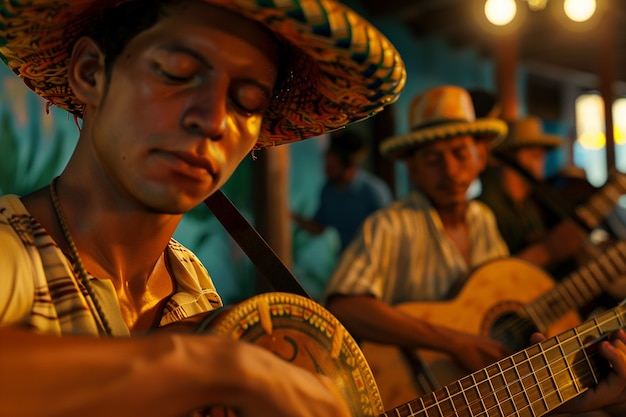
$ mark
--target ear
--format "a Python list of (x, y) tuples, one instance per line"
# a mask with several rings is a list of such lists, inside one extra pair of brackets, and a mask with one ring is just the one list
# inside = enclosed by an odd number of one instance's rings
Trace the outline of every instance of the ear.
[(476, 145), (477, 154), (477, 158), (479, 166), (479, 172), (482, 172), (486, 167), (489, 154), (488, 145), (486, 140), (479, 139), (475, 141)]
[(98, 44), (90, 38), (82, 37), (75, 44), (73, 48), (68, 69), (68, 82), (75, 96), (88, 107), (91, 105), (96, 105), (100, 100), (105, 91), (105, 85), (106, 81), (105, 70), (104, 56)]

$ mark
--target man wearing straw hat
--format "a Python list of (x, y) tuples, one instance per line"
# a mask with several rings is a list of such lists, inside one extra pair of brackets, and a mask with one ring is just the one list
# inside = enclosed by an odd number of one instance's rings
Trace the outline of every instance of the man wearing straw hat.
[(154, 334), (149, 330), (218, 308), (222, 302), (208, 274), (197, 258), (171, 238), (183, 214), (202, 202), (226, 182), (241, 160), (255, 149), (306, 139), (372, 116), (396, 100), (405, 80), (404, 66), (394, 47), (367, 21), (334, 0), (241, 1), (227, 0), (0, 0), (0, 57), (26, 84), (49, 103), (68, 111), (80, 124), (78, 144), (65, 170), (46, 187), (21, 197), (11, 195), (0, 198), (0, 416), (179, 416), (216, 405), (235, 409), (240, 416), (347, 416), (353, 414), (328, 378), (294, 367), (263, 348), (214, 335)]
[[(508, 129), (503, 121), (491, 118), (476, 119), (470, 96), (466, 90), (456, 86), (442, 86), (428, 90), (414, 98), (409, 109), (410, 134), (385, 139), (379, 147), (383, 155), (405, 162), (413, 189), (406, 198), (399, 200), (369, 216), (353, 241), (344, 252), (325, 292), (327, 307), (356, 338), (410, 349), (425, 348), (442, 351), (456, 359), (469, 371), (477, 370), (500, 359), (507, 353), (501, 344), (490, 339), (431, 324), (394, 308), (397, 303), (443, 300), (454, 286), (476, 266), (489, 260), (509, 255), (508, 249), (499, 234), (494, 216), (483, 203), (468, 200), (467, 190), (484, 167), (487, 146), (503, 138)], [(572, 410), (584, 411), (583, 407)]]
[[(527, 254), (529, 260), (541, 267), (556, 267), (563, 262), (576, 256), (579, 252), (585, 240), (585, 233), (571, 221), (562, 222), (551, 234), (543, 212), (537, 201), (533, 197), (533, 185), (516, 168), (497, 162), (490, 164), (485, 172), (481, 177), (482, 191), (479, 199), (490, 207), (496, 218), (499, 230), (511, 253), (517, 253), (543, 240), (546, 244), (541, 247), (550, 247), (549, 251), (533, 250), (533, 254)], [(540, 119), (534, 116), (529, 116), (510, 123), (508, 136), (492, 150), (497, 153), (507, 155), (531, 176), (540, 181), (545, 180), (545, 163), (548, 152), (562, 145), (561, 137), (543, 132)], [(559, 244), (549, 244), (557, 240)]]

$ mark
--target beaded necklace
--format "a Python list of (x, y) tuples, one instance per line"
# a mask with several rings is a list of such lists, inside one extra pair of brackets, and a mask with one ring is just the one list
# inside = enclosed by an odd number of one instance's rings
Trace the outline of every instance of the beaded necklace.
[(89, 281), (89, 275), (83, 263), (76, 246), (70, 234), (59, 203), (56, 187), (59, 177), (55, 177), (50, 184), (50, 194), (57, 220), (62, 230), (64, 237), (74, 259), (78, 272), (78, 277), (82, 285), (83, 285), (92, 301), (93, 305), (92, 313), (106, 335), (111, 336), (112, 332), (109, 323)]

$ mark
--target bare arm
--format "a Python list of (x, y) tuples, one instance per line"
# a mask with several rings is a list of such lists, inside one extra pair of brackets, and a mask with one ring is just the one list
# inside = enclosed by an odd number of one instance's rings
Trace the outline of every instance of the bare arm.
[(40, 416), (134, 416), (169, 417), (186, 415), (190, 411), (212, 405), (223, 405), (235, 408), (240, 416), (348, 416), (347, 406), (339, 399), (336, 389), (329, 389), (329, 380), (291, 365), (264, 349), (242, 342), (236, 342), (221, 336), (162, 334), (126, 339), (101, 339), (86, 337), (59, 337), (39, 335), (22, 330), (3, 328), (0, 332), (0, 417), (12, 417), (17, 415)]
[(425, 348), (437, 350), (447, 353), (458, 361), (469, 371), (480, 369), (504, 357), (508, 354), (505, 348), (499, 343), (487, 338), (459, 332), (448, 328), (433, 325), (423, 320), (412, 317), (397, 309), (370, 296), (348, 296), (338, 295), (329, 299), (328, 308), (348, 330), (356, 338), (383, 344), (387, 344), (409, 348)]
[(292, 220), (296, 223), (299, 228), (308, 232), (314, 235), (318, 235), (324, 232), (326, 226), (318, 223), (311, 219), (305, 218), (296, 213), (292, 213), (291, 216)]
[(576, 255), (581, 251), (585, 243), (586, 235), (584, 231), (576, 224), (570, 220), (565, 220), (553, 228), (548, 233), (542, 240), (527, 247), (517, 254), (517, 256), (541, 267), (546, 267), (556, 264)]

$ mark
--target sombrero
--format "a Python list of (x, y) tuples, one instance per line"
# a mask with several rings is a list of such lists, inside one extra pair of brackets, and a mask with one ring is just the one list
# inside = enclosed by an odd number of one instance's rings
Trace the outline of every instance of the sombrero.
[(547, 149), (552, 149), (560, 146), (564, 143), (559, 136), (544, 133), (541, 121), (537, 116), (529, 116), (528, 117), (509, 123), (509, 132), (506, 138), (496, 147), (497, 151), (511, 151), (526, 147), (541, 147)]
[[(349, 124), (372, 116), (396, 100), (405, 82), (406, 74), (403, 62), (394, 46), (371, 24), (347, 7), (333, 0), (203, 0), (208, 3), (223, 7), (266, 25), (288, 48), (287, 69), (276, 87), (273, 102), (265, 115), (257, 147), (265, 147), (304, 139), (339, 129)], [(71, 47), (79, 35), (88, 35), (107, 9), (135, 0), (0, 0), (0, 57), (27, 85), (50, 104), (82, 117), (83, 105), (76, 99), (68, 85), (66, 71)]]
[(494, 118), (476, 118), (472, 100), (467, 90), (456, 86), (447, 85), (430, 89), (418, 95), (412, 100), (409, 111), (409, 123), (411, 127), (411, 132), (404, 135), (391, 137), (382, 141), (380, 145), (380, 151), (383, 155), (393, 159), (403, 158), (409, 151), (426, 143), (437, 140), (450, 138), (461, 135), (468, 135), (488, 140), (492, 146), (506, 135), (507, 129), (506, 123), (502, 120)]

